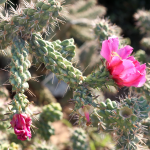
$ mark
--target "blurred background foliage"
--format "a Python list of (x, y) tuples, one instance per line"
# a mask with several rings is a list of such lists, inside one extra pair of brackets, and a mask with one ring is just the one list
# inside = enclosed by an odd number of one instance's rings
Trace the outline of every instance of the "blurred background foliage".
[[(76, 45), (76, 55), (73, 61), (73, 64), (83, 71), (84, 76), (91, 73), (101, 61), (99, 54), (101, 47), (101, 43), (99, 43), (97, 39), (104, 40), (103, 37), (108, 37), (114, 34), (120, 38), (122, 45), (129, 44), (134, 48), (134, 55), (141, 63), (147, 63), (150, 59), (149, 57), (150, 53), (150, 14), (150, 1), (148, 0), (104, 0), (66, 0), (61, 3), (64, 5), (63, 15), (59, 18), (62, 21), (54, 24), (47, 30), (49, 32), (43, 32), (43, 38), (47, 40), (52, 41), (57, 39), (64, 40), (68, 38), (74, 38)], [(71, 97), (72, 99), (72, 90), (68, 88), (64, 82), (59, 82), (53, 73), (47, 72), (44, 65), (36, 63), (30, 68), (31, 75), (36, 78), (37, 81), (29, 81), (30, 89), (36, 96), (35, 98), (28, 93), (24, 93), (28, 96), (29, 100), (34, 102), (34, 106), (31, 105), (31, 109), (37, 112), (41, 111), (42, 113), (37, 116), (38, 121), (34, 120), (34, 124), (40, 129), (34, 129), (33, 138), (30, 140), (23, 142), (19, 141), (14, 134), (12, 128), (5, 131), (9, 126), (9, 121), (5, 122), (0, 122), (0, 132), (2, 136), (0, 138), (0, 149), (5, 150), (9, 149), (14, 150), (24, 149), (25, 150), (67, 150), (108, 150), (114, 148), (114, 143), (112, 139), (113, 135), (107, 134), (101, 129), (96, 128), (99, 121), (93, 114), (92, 119), (92, 127), (85, 127), (84, 129), (78, 128), (77, 121), (78, 123), (79, 116), (75, 116), (73, 120), (70, 116), (71, 111), (70, 108), (73, 108), (73, 104), (68, 102)], [(0, 90), (0, 119), (2, 119), (5, 112), (5, 106), (13, 97), (14, 93), (11, 92), (11, 87), (7, 81), (9, 77), (9, 72), (5, 71), (5, 68), (10, 62), (9, 48), (7, 49), (8, 55), (0, 54), (0, 61), (0, 84), (4, 86)], [(99, 95), (99, 101), (103, 101), (107, 98), (118, 101), (118, 96), (124, 96), (128, 94), (129, 89), (125, 88), (119, 89), (119, 93), (115, 88), (111, 87), (108, 89), (106, 88), (102, 90), (98, 90), (92, 91), (97, 95)], [(150, 87), (149, 84), (149, 77), (148, 77), (147, 84), (142, 88), (137, 89), (139, 90), (131, 89), (135, 92), (144, 92), (144, 93), (148, 99), (150, 97), (149, 92)], [(12, 6), (15, 7), (23, 2), (22, 0), (11, 0), (16, 5)], [(150, 124), (149, 118), (142, 124)], [(5, 10), (10, 8), (9, 4), (5, 4)], [(98, 23), (100, 24), (94, 32), (95, 24)], [(102, 29), (100, 38), (98, 35), (99, 31), (102, 27)], [(144, 135), (150, 139), (149, 132)], [(32, 62), (32, 57), (30, 59)]]

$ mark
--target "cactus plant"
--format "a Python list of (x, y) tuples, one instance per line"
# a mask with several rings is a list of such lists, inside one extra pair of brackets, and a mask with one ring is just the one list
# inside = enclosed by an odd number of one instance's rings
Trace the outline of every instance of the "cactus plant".
[[(143, 139), (141, 138), (137, 135), (143, 133), (142, 129), (141, 122), (143, 119), (148, 117), (148, 112), (150, 109), (149, 105), (147, 105), (147, 99), (146, 101), (143, 97), (137, 98), (132, 98), (127, 98), (119, 103), (118, 104), (114, 101), (112, 101), (109, 99), (106, 100), (106, 102), (101, 102), (99, 108), (100, 106), (100, 110), (97, 111), (98, 114), (104, 118), (102, 119), (105, 124), (106, 130), (110, 132), (112, 131), (115, 132), (115, 133), (117, 137), (116, 137), (118, 141), (116, 145), (117, 148), (121, 148), (134, 149), (132, 150), (137, 149), (139, 141)], [(129, 142), (124, 142), (124, 140), (126, 140)]]
[(52, 104), (45, 105), (42, 110), (42, 112), (39, 117), (38, 121), (35, 122), (36, 127), (39, 128), (38, 132), (41, 136), (43, 138), (46, 140), (49, 140), (50, 136), (55, 134), (55, 131), (51, 123), (55, 121), (61, 120), (62, 118), (62, 113), (61, 111), (62, 109), (59, 103), (50, 103)]
[[(99, 41), (99, 47), (102, 48), (100, 54), (106, 59), (106, 63), (102, 63), (86, 76), (74, 65), (72, 61), (75, 54), (75, 46), (73, 38), (62, 40), (49, 41), (43, 38), (40, 32), (44, 31), (54, 23), (59, 21), (62, 16), (61, 12), (64, 6), (57, 0), (39, 0), (35, 3), (31, 2), (32, 3), (25, 2), (25, 8), (20, 8), (13, 13), (10, 17), (2, 17), (0, 24), (0, 49), (3, 50), (10, 46), (11, 48), (11, 61), (9, 65), (10, 71), (10, 76), (9, 81), (12, 86), (13, 98), (9, 105), (11, 105), (7, 113), (8, 117), (3, 120), (7, 120), (11, 119), (10, 124), (19, 140), (23, 141), (35, 136), (31, 136), (31, 127), (39, 128), (37, 132), (47, 141), (48, 141), (51, 135), (54, 135), (54, 129), (50, 123), (59, 120), (62, 118), (61, 106), (57, 103), (52, 103), (44, 106), (40, 115), (39, 116), (39, 121), (33, 121), (31, 118), (38, 114), (33, 112), (29, 107), (31, 103), (25, 93), (27, 91), (32, 95), (34, 95), (29, 89), (28, 81), (32, 79), (29, 69), (31, 67), (32, 63), (28, 56), (30, 55), (34, 58), (34, 62), (37, 61), (44, 64), (46, 69), (55, 74), (59, 81), (64, 81), (73, 91), (73, 97), (74, 107), (71, 113), (76, 113), (86, 120), (86, 126), (92, 126), (92, 120), (89, 116), (95, 114), (98, 119), (98, 124), (103, 124), (106, 131), (113, 131), (118, 141), (116, 144), (116, 149), (122, 148), (125, 149), (137, 149), (142, 139), (138, 135), (143, 134), (141, 122), (148, 117), (149, 106), (143, 97), (136, 97), (126, 98), (118, 104), (114, 101), (107, 99), (106, 103), (97, 101), (98, 96), (93, 93), (91, 89), (100, 89), (111, 86), (118, 87), (126, 86), (129, 87), (133, 86), (137, 88), (143, 86), (146, 80), (145, 64), (141, 65), (133, 56), (127, 56), (132, 53), (133, 48), (129, 46), (122, 47), (126, 42), (125, 38), (121, 41), (119, 27), (116, 29), (105, 20), (99, 20), (93, 25), (90, 20), (91, 16), (99, 14), (101, 15), (105, 13), (105, 9), (101, 14), (98, 6), (95, 6), (95, 0), (81, 1), (77, 1), (76, 4), (77, 9), (72, 9), (67, 17), (71, 19), (72, 15), (80, 19), (76, 20), (68, 19), (71, 24), (71, 35), (76, 38), (79, 38), (83, 42), (90, 39), (94, 39), (96, 37), (88, 34), (87, 29), (94, 29), (95, 33)], [(86, 135), (82, 129), (77, 129), (74, 133), (71, 139), (73, 142), (73, 150), (82, 149), (86, 150), (89, 148), (86, 139)], [(86, 11), (91, 7), (95, 8), (95, 12), (91, 11)], [(88, 18), (84, 23), (83, 17)], [(74, 33), (78, 31), (78, 35)]]

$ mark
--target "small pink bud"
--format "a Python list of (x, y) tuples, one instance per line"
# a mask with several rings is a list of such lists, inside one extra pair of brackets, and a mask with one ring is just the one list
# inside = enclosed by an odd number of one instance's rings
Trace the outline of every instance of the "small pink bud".
[(86, 123), (88, 127), (91, 123), (90, 118), (90, 114), (92, 113), (94, 109), (93, 106), (87, 105), (85, 105), (81, 107), (78, 111), (83, 117), (84, 115), (87, 121), (87, 123)]
[(30, 128), (32, 121), (29, 115), (25, 114), (15, 114), (13, 117), (12, 121), (10, 123), (11, 125), (14, 129), (14, 131), (17, 136), (17, 138), (23, 141), (27, 139), (28, 136), (30, 140), (31, 136), (31, 133)]

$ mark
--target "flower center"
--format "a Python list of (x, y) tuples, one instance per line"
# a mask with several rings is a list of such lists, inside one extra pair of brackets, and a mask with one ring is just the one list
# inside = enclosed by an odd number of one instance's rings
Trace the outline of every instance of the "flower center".
[(113, 57), (118, 56), (122, 61), (122, 59), (117, 52), (113, 51), (111, 53), (111, 57)]

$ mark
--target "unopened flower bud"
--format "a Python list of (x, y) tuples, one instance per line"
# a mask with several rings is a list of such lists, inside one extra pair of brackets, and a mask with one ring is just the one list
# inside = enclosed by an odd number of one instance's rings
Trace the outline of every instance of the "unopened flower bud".
[(30, 140), (31, 136), (31, 133), (30, 128), (32, 121), (29, 115), (25, 114), (15, 114), (13, 117), (12, 121), (10, 123), (11, 125), (14, 129), (14, 131), (17, 136), (17, 138), (23, 141), (27, 139), (28, 136)]
[(91, 123), (90, 119), (90, 115), (93, 111), (94, 110), (93, 106), (87, 105), (85, 105), (81, 107), (78, 111), (81, 116), (85, 116), (87, 122), (86, 124), (88, 127)]

